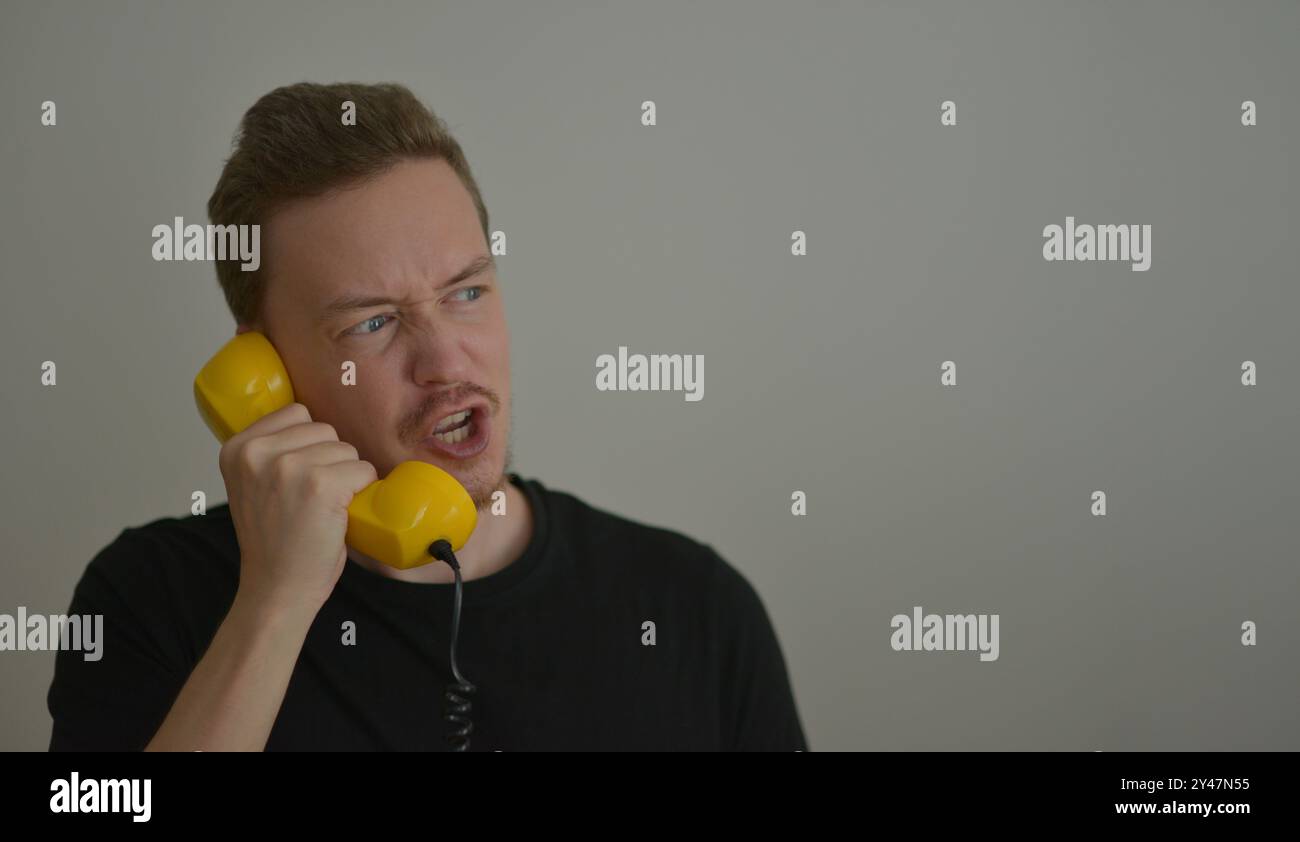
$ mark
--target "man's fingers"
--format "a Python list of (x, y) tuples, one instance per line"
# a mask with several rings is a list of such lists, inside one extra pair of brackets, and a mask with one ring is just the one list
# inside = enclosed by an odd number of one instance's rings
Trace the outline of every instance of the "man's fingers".
[(338, 483), (339, 487), (349, 492), (349, 499), (377, 480), (377, 472), (373, 465), (364, 461), (357, 460), (318, 465), (308, 470), (313, 477), (313, 482), (320, 485)]
[(231, 439), (246, 439), (264, 436), (275, 433), (292, 426), (306, 423), (311, 421), (310, 413), (302, 403), (292, 403), (260, 418)]
[(303, 447), (284, 451), (282, 456), (290, 456), (302, 466), (308, 467), (346, 462), (358, 461), (359, 455), (355, 447), (348, 443), (337, 441), (322, 441)]

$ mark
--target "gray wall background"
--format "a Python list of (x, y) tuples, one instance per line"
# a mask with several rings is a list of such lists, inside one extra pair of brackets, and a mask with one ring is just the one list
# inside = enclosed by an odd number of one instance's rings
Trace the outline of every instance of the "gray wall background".
[[(270, 88), (297, 81), (402, 81), (429, 103), (460, 137), (509, 252), (500, 267), (513, 337), (517, 469), (601, 507), (710, 542), (759, 588), (781, 640), (812, 749), (1300, 749), (1296, 419), (1300, 420), (1295, 155), (1300, 5), (1290, 2), (476, 3), (4, 3), (0, 39), (0, 243), (4, 289), (0, 611), (63, 612), (86, 562), (124, 527), (187, 512), (193, 489), (224, 500), (215, 443), (193, 410), (192, 376), (233, 329), (210, 263), (154, 263), (150, 228), (180, 215), (199, 223), (241, 113)], [(0, 652), (0, 749), (45, 749), (53, 653)], [(1001, 659), (982, 664), (974, 653), (894, 653), (889, 618), (916, 605), (938, 613), (1000, 613)], [(1040, 231), (1070, 214), (1080, 222), (1152, 224), (1153, 266), (1142, 274), (1121, 263), (1045, 263)], [(635, 352), (704, 354), (705, 394), (596, 392), (595, 358), (622, 345)], [(808, 231), (809, 255), (789, 255), (792, 230)], [(1259, 126), (1240, 126), (1243, 99), (1257, 101)], [(1090, 515), (1092, 490), (1108, 492), (1109, 516)], [(808, 492), (808, 517), (790, 515), (792, 490)], [(957, 361), (958, 386), (939, 386), (942, 361)], [(956, 101), (958, 126), (940, 127), (939, 104)], [(58, 386), (39, 385), (44, 359), (58, 362)], [(657, 102), (658, 126), (641, 127), (639, 104)], [(39, 125), (44, 99), (57, 102), (58, 127)], [(1259, 385), (1240, 385), (1240, 363), (1258, 363)], [(1258, 623), (1259, 646), (1242, 647), (1240, 624)]]

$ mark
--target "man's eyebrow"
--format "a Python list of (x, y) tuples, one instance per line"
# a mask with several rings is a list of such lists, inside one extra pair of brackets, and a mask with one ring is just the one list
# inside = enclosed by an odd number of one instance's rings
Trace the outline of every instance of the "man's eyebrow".
[[(398, 304), (400, 300), (384, 296), (352, 294), (344, 294), (333, 299), (324, 305), (316, 319), (321, 323), (344, 313), (376, 306)], [(496, 266), (492, 256), (483, 255), (478, 257), (461, 270), (438, 286), (438, 290), (444, 289), (475, 277)]]

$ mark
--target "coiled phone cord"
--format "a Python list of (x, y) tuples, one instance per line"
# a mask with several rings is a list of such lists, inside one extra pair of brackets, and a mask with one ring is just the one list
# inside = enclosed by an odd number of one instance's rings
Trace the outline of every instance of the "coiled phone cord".
[(449, 542), (443, 538), (430, 545), (428, 552), (437, 559), (445, 562), (454, 570), (455, 582), (454, 605), (450, 641), (450, 665), (455, 680), (446, 686), (444, 696), (447, 708), (444, 717), (451, 727), (446, 737), (453, 751), (463, 752), (468, 750), (473, 724), (470, 717), (471, 697), (477, 688), (460, 673), (456, 660), (456, 649), (462, 602), (462, 581), (460, 567)]

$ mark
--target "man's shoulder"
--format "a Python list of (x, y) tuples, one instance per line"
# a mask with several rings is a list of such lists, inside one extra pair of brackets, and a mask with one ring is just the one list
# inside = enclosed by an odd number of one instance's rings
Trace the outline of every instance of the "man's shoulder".
[(544, 493), (550, 519), (578, 561), (661, 583), (670, 582), (679, 590), (693, 583), (707, 589), (747, 587), (744, 577), (711, 545), (672, 528), (652, 524), (589, 502), (573, 493), (551, 488), (534, 479), (529, 479)]
[(238, 546), (228, 506), (223, 503), (208, 509), (203, 515), (165, 516), (138, 525), (125, 527), (95, 555), (88, 566), (87, 575), (108, 576), (114, 580), (129, 579), (145, 580), (150, 579), (225, 578), (238, 571)]

